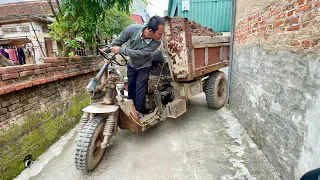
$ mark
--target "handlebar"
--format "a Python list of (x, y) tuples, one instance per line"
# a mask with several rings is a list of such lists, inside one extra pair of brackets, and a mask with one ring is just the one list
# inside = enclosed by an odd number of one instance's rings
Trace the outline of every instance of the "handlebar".
[[(98, 50), (99, 54), (107, 60), (115, 63), (116, 64), (120, 66), (126, 66), (128, 62), (128, 61), (123, 55), (119, 53), (120, 56), (125, 60), (125, 64), (121, 64), (115, 60), (117, 59), (115, 58), (116, 54), (111, 53), (110, 47), (106, 45), (102, 44), (98, 44)], [(99, 46), (105, 46), (105, 48), (104, 49), (100, 49)], [(111, 58), (110, 56), (111, 54)]]

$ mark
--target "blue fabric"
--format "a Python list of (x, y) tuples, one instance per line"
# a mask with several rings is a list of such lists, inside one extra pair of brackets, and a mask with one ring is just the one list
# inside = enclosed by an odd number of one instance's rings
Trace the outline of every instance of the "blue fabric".
[(129, 99), (132, 99), (134, 103), (136, 110), (140, 112), (141, 113), (145, 113), (143, 112), (145, 109), (145, 101), (144, 103), (145, 96), (148, 86), (148, 81), (150, 73), (150, 67), (145, 67), (140, 69), (136, 69), (131, 67), (129, 63), (128, 66), (127, 72), (128, 80), (128, 91)]
[(6, 53), (4, 49), (0, 49), (1, 54), (6, 58), (9, 59), (9, 54), (7, 52)]
[(316, 169), (310, 171), (303, 175), (300, 180), (320, 180), (320, 168)]

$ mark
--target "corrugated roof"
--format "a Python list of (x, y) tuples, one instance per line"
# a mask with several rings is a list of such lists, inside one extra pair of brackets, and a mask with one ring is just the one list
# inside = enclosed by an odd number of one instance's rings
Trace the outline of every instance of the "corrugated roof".
[[(51, 15), (52, 13), (51, 9), (47, 1), (29, 1), (25, 2), (11, 3), (5, 4), (1, 4), (0, 7), (0, 17), (17, 16), (36, 15)], [(57, 8), (57, 5), (55, 1), (52, 1), (52, 6), (53, 4), (54, 9)]]
[(229, 32), (231, 25), (231, 13), (232, 5), (231, 0), (189, 0), (189, 11), (182, 11), (182, 0), (169, 0), (168, 9), (168, 14), (170, 17), (177, 16), (184, 17), (189, 19), (194, 20), (204, 26), (212, 28), (215, 32)]

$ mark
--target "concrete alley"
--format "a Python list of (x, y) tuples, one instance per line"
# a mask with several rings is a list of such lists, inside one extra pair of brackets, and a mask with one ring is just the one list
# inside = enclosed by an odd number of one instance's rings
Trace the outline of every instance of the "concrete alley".
[(41, 156), (39, 162), (35, 162), (31, 167), (20, 174), (16, 179), (22, 179), (31, 178), (33, 180), (41, 180), (45, 179), (56, 180), (76, 180), (87, 179), (98, 180), (103, 179), (122, 180), (131, 179), (129, 180), (142, 179), (148, 180), (175, 179), (196, 179), (200, 180), (209, 179), (220, 179), (224, 180), (235, 179), (244, 179), (255, 180), (253, 179), (274, 180), (279, 179), (279, 176), (259, 149), (248, 136), (233, 114), (226, 108), (216, 111), (208, 108), (206, 104), (204, 93), (192, 99), (186, 114), (177, 119), (169, 119), (150, 129), (141, 135), (137, 135), (129, 131), (120, 131), (120, 134), (112, 139), (113, 144), (107, 150), (103, 159), (95, 170), (90, 173), (84, 173), (77, 171), (74, 165), (75, 139), (76, 135), (74, 133), (69, 140), (64, 146), (61, 153), (49, 161), (40, 172), (34, 176), (41, 168), (42, 159), (46, 159), (45, 156), (50, 156), (50, 151)]

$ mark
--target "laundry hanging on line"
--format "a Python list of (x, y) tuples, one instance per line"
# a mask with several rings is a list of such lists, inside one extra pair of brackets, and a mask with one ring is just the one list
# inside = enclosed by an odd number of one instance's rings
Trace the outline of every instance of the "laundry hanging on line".
[(32, 53), (30, 51), (30, 47), (25, 45), (21, 47), (19, 47), (5, 46), (6, 47), (0, 46), (0, 53), (5, 57), (13, 61), (17, 64), (21, 65), (26, 64), (26, 59), (27, 57), (31, 57)]

